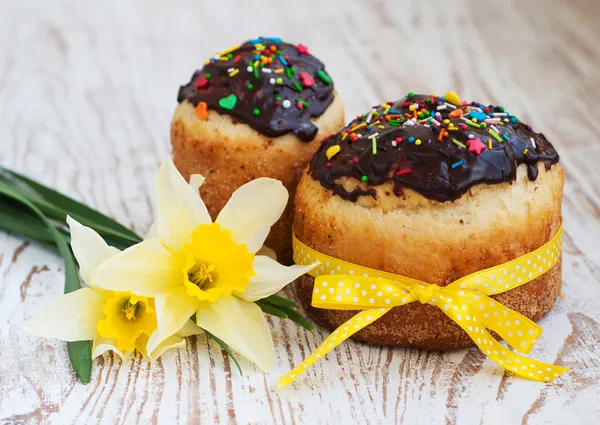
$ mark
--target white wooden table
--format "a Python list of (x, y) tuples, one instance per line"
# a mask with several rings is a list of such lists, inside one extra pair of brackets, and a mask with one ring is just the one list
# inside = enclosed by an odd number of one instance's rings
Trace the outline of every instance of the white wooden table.
[(169, 151), (169, 126), (178, 88), (208, 55), (260, 33), (305, 43), (327, 64), (350, 117), (381, 101), (397, 99), (409, 91), (443, 93), (452, 88), (468, 99), (503, 104), (549, 137), (559, 150), (567, 178), (564, 201), (564, 288), (553, 312), (541, 321), (545, 332), (531, 356), (571, 367), (572, 372), (549, 386), (509, 377), (476, 349), (439, 353), (346, 343), (305, 375), (295, 388), (279, 393), (269, 391), (279, 377), (323, 341), (326, 331), (318, 328), (312, 335), (291, 323), (270, 319), (276, 345), (276, 368), (268, 377), (244, 361), (245, 374), (240, 376), (218, 346), (202, 337), (193, 340), (184, 351), (171, 353), (152, 365), (136, 358), (126, 366), (110, 355), (96, 362), (91, 385), (81, 385), (71, 371), (64, 343), (27, 336), (21, 328), (34, 311), (62, 292), (63, 274), (61, 259), (15, 236), (0, 232), (0, 425), (9, 424), (258, 424), (377, 423), (464, 424), (596, 424), (600, 423), (600, 157), (598, 106), (600, 97), (600, 6), (596, 0), (415, 1), (218, 1), (66, 1), (0, 0), (0, 163), (33, 176), (113, 216), (142, 233), (152, 220), (152, 175)]

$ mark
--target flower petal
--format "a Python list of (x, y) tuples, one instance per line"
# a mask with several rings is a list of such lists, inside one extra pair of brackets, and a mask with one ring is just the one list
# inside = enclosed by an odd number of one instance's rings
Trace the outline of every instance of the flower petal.
[(26, 323), (24, 328), (29, 332), (39, 336), (67, 341), (74, 341), (91, 340), (97, 335), (97, 323), (105, 316), (102, 310), (104, 298), (92, 288), (83, 288), (68, 294), (60, 296), (52, 301)]
[(287, 190), (280, 181), (269, 178), (258, 178), (242, 186), (235, 191), (228, 202), (219, 214), (216, 220), (222, 227), (231, 231), (234, 239), (238, 243), (247, 245), (249, 251), (254, 253), (260, 249), (269, 233), (272, 225), (280, 218), (287, 204), (289, 196)]
[(201, 334), (205, 331), (197, 325), (193, 320), (188, 320), (184, 325), (177, 333), (178, 336), (185, 337)]
[(319, 264), (319, 262), (305, 266), (295, 265), (289, 266), (284, 266), (266, 256), (256, 256), (253, 263), (255, 275), (251, 277), (249, 285), (243, 293), (237, 293), (235, 294), (248, 301), (255, 301), (269, 296), (279, 291), (288, 284), (311, 270)]
[(253, 362), (265, 372), (271, 371), (274, 361), (274, 348), (270, 331), (261, 309), (255, 304), (233, 296), (222, 298), (215, 303), (202, 303), (196, 314), (197, 325), (224, 341), (233, 349)]
[(156, 330), (150, 337), (147, 346), (147, 352), (153, 355), (155, 350), (159, 347), (161, 343), (182, 329), (187, 323), (198, 307), (199, 301), (194, 297), (190, 297), (184, 292), (170, 292), (166, 293), (160, 293), (155, 296), (155, 307), (158, 326)]
[(155, 187), (157, 206), (157, 230), (159, 238), (166, 246), (173, 250), (178, 250), (190, 240), (192, 231), (201, 224), (208, 224), (212, 223), (208, 210), (199, 195), (185, 180), (178, 171), (170, 158), (166, 158), (155, 176)]
[(176, 259), (157, 239), (149, 239), (127, 249), (103, 263), (92, 275), (92, 284), (102, 289), (123, 292), (128, 291), (141, 296), (154, 297), (156, 293), (168, 291), (179, 282), (181, 271)]
[(276, 261), (277, 261), (277, 255), (275, 251), (271, 248), (265, 245), (264, 245), (254, 254), (257, 256), (263, 255), (268, 257)]
[(192, 174), (190, 177), (190, 185), (195, 192), (198, 193), (200, 188), (203, 184), (205, 180), (204, 176), (203, 176), (199, 174)]
[(122, 352), (118, 350), (116, 346), (116, 342), (114, 339), (101, 337), (102, 336), (98, 335), (94, 338), (92, 350), (92, 360), (108, 351), (112, 351), (118, 355), (124, 363), (126, 361), (126, 357)]
[(67, 220), (70, 229), (71, 239), (71, 247), (79, 265), (81, 277), (86, 284), (91, 285), (91, 278), (92, 274), (102, 263), (120, 252), (118, 249), (107, 245), (103, 238), (94, 230), (81, 224), (68, 215)]
[(176, 334), (169, 337), (165, 340), (150, 354), (149, 359), (151, 362), (157, 359), (161, 356), (166, 352), (172, 349), (181, 349), (186, 347), (186, 342), (184, 338)]

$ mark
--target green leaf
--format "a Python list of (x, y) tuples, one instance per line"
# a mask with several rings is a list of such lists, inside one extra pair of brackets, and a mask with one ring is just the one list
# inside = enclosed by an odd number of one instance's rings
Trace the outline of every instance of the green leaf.
[[(0, 194), (12, 199), (17, 202), (25, 206), (46, 225), (47, 229), (52, 236), (59, 251), (64, 260), (65, 268), (65, 280), (64, 293), (70, 293), (80, 288), (80, 283), (73, 254), (63, 236), (41, 211), (29, 200), (13, 190), (4, 182), (0, 180)], [(92, 369), (91, 346), (91, 341), (80, 341), (76, 342), (68, 342), (68, 350), (71, 361), (77, 375), (83, 383), (89, 383)]]
[[(21, 235), (41, 243), (48, 247), (48, 243), (52, 244), (54, 249), (56, 249), (53, 236), (46, 226), (35, 216), (29, 213), (27, 209), (17, 207), (10, 202), (4, 197), (0, 197), (0, 229), (17, 234)], [(61, 229), (57, 229), (65, 239), (66, 242), (69, 243), (70, 237), (67, 232)]]
[(127, 236), (134, 240), (139, 240), (140, 238), (136, 233), (109, 217), (87, 206), (38, 182), (16, 172), (0, 167), (0, 175), (3, 175), (5, 179), (20, 183), (20, 187), (24, 186), (28, 188), (32, 194), (36, 193), (40, 198), (64, 211), (70, 215), (85, 218), (90, 221), (109, 229), (113, 230), (124, 236)]
[(264, 298), (258, 301), (263, 301), (276, 306), (282, 306), (291, 307), (293, 308), (298, 307), (298, 304), (295, 302), (286, 298), (274, 294), (270, 296), (265, 298)]
[(80, 223), (93, 229), (107, 239), (118, 242), (119, 244), (129, 246), (141, 242), (142, 238), (117, 222), (102, 214), (70, 198), (16, 173), (0, 167), (0, 183), (3, 183), (10, 192), (27, 200), (41, 210), (48, 218), (53, 219), (65, 224), (68, 214)]
[(297, 303), (286, 298), (275, 295), (270, 296), (255, 302), (264, 312), (278, 317), (290, 319), (291, 320), (308, 330), (312, 332), (314, 328), (310, 322), (293, 308), (298, 307)]
[(280, 306), (279, 309), (286, 314), (288, 318), (301, 326), (306, 329), (312, 332), (314, 329), (313, 325), (309, 322), (306, 318), (296, 311), (288, 307)]
[(80, 380), (85, 384), (89, 384), (91, 380), (92, 364), (92, 345), (91, 341), (76, 341), (67, 343), (68, 352), (70, 360)]
[(272, 305), (263, 302), (259, 301), (255, 301), (255, 304), (259, 306), (263, 312), (277, 317), (284, 318), (288, 318), (288, 315), (280, 309), (281, 307), (272, 306)]
[(234, 362), (236, 364), (239, 371), (240, 375), (243, 375), (242, 369), (237, 359), (229, 347), (225, 342), (218, 338), (214, 335), (206, 330), (204, 330), (208, 336), (217, 342), (220, 346), (228, 355)]

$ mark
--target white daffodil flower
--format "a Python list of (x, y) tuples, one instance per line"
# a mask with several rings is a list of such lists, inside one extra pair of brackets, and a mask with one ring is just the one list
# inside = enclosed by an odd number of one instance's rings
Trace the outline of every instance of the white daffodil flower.
[(93, 230), (68, 217), (71, 234), (71, 246), (80, 267), (80, 274), (84, 282), (89, 286), (59, 297), (54, 300), (26, 323), (25, 329), (38, 336), (55, 338), (65, 341), (93, 340), (92, 358), (96, 358), (108, 350), (113, 351), (123, 359), (137, 348), (147, 359), (154, 360), (169, 349), (186, 347), (184, 337), (202, 331), (189, 320), (173, 335), (163, 341), (149, 353), (146, 348), (149, 337), (157, 330), (157, 317), (152, 298), (133, 294), (126, 285), (106, 287), (92, 284), (92, 276), (101, 264), (120, 253), (118, 249), (111, 247)]
[(213, 223), (197, 189), (204, 179), (194, 175), (188, 185), (168, 157), (155, 175), (155, 189), (158, 208), (157, 219), (144, 241), (106, 260), (91, 275), (91, 286), (113, 291), (125, 287), (137, 296), (154, 297), (158, 329), (149, 337), (146, 351), (152, 354), (182, 328), (194, 314), (197, 325), (211, 333), (257, 365), (264, 371), (270, 371), (274, 361), (274, 350), (272, 338), (262, 310), (253, 302), (271, 295), (317, 265), (285, 267), (268, 256), (256, 254), (263, 244), (273, 224), (280, 218), (288, 199), (288, 192), (278, 179), (258, 178), (237, 189)]

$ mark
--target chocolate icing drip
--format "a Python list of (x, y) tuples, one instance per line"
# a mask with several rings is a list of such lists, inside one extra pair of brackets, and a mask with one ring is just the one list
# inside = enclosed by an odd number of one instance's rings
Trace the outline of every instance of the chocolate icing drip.
[[(495, 184), (515, 181), (519, 164), (527, 164), (528, 179), (535, 180), (538, 174), (537, 162), (543, 162), (547, 170), (560, 159), (554, 148), (542, 133), (538, 133), (498, 106), (461, 102), (454, 93), (448, 93), (443, 97), (411, 94), (403, 99), (376, 107), (369, 113), (358, 117), (339, 133), (325, 140), (311, 161), (309, 173), (312, 177), (341, 197), (354, 202), (361, 196), (376, 196), (375, 186), (392, 180), (396, 196), (401, 196), (403, 188), (409, 188), (428, 198), (439, 201), (451, 201), (457, 199), (475, 185), (482, 183)], [(352, 191), (345, 190), (339, 179), (349, 177), (362, 181)]]
[(283, 42), (279, 39), (262, 37), (221, 53), (208, 61), (202, 69), (195, 72), (188, 84), (180, 87), (177, 102), (190, 101), (195, 107), (203, 101), (209, 109), (232, 116), (263, 134), (270, 137), (276, 137), (292, 131), (303, 141), (312, 141), (319, 130), (310, 118), (321, 116), (334, 99), (333, 83), (324, 70), (324, 65), (317, 59), (308, 53), (307, 47), (300, 44), (296, 46)]

